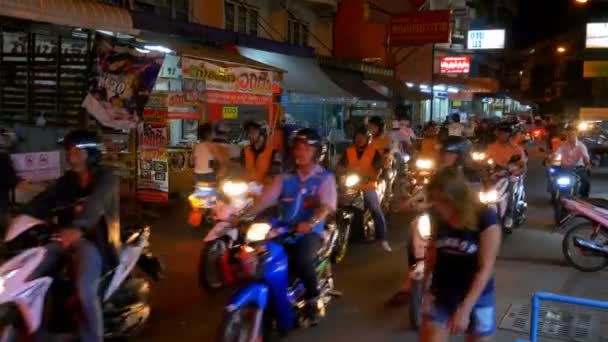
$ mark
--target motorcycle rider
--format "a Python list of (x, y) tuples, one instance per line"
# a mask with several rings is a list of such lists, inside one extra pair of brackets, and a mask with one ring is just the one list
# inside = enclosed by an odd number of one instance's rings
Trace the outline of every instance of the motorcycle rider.
[(439, 152), (441, 146), (439, 136), (439, 132), (440, 128), (434, 121), (430, 121), (425, 128), (424, 136), (421, 143), (420, 152), (420, 157), (428, 158), (434, 161), (438, 161)]
[(67, 161), (71, 168), (52, 185), (32, 199), (24, 208), (24, 213), (39, 218), (45, 218), (51, 215), (51, 211), (58, 206), (79, 202), (70, 224), (62, 229), (59, 234), (61, 243), (64, 248), (74, 251), (77, 275), (75, 280), (82, 311), (80, 326), (80, 341), (89, 342), (101, 342), (103, 338), (103, 317), (98, 292), (98, 285), (101, 280), (103, 265), (114, 261), (120, 244), (119, 198), (118, 181), (111, 171), (101, 166), (102, 146), (95, 133), (83, 130), (76, 130), (67, 134), (63, 141)]
[[(292, 145), (295, 169), (289, 172), (275, 177), (270, 185), (265, 187), (260, 199), (253, 207), (248, 210), (245, 216), (256, 216), (277, 203), (283, 219), (293, 221), (299, 234), (294, 243), (286, 246), (290, 254), (291, 263), (300, 277), (306, 289), (307, 307), (306, 312), (311, 323), (316, 324), (318, 317), (318, 282), (315, 269), (315, 257), (322, 244), (321, 235), (324, 229), (326, 217), (337, 210), (337, 188), (334, 175), (320, 166), (318, 160), (320, 156), (321, 139), (317, 132), (311, 129), (306, 128), (298, 131), (294, 137)], [(295, 199), (304, 193), (305, 197), (305, 205), (299, 205)]]
[(262, 184), (270, 184), (272, 176), (280, 173), (281, 165), (280, 156), (274, 148), (268, 139), (266, 130), (259, 122), (251, 121), (243, 125), (249, 141), (249, 145), (242, 149), (240, 158), (242, 167), (244, 166), (249, 179)]
[[(516, 156), (520, 156), (519, 160), (515, 163), (516, 169), (513, 174), (516, 175), (521, 175), (525, 174), (527, 166), (527, 157), (523, 148), (513, 142), (514, 129), (513, 125), (507, 122), (499, 124), (496, 131), (496, 141), (488, 146), (487, 151), (488, 160), (492, 160), (496, 165), (503, 168), (507, 168), (512, 157)], [(511, 228), (513, 224), (513, 218), (511, 215), (507, 214), (505, 218), (505, 222), (504, 224), (506, 228)], [(509, 196), (509, 202), (507, 205), (507, 213), (510, 213), (510, 209), (513, 204), (511, 201), (511, 196)], [(514, 185), (511, 181), (509, 184), (509, 192), (513, 191)]]
[(379, 178), (382, 171), (383, 161), (382, 156), (378, 150), (370, 143), (370, 135), (365, 127), (360, 127), (355, 131), (354, 144), (347, 149), (344, 157), (340, 160), (339, 165), (351, 172), (357, 173), (365, 180), (361, 187), (363, 191), (365, 206), (371, 211), (376, 231), (376, 239), (381, 242), (382, 247), (386, 252), (391, 252), (391, 248), (386, 238), (387, 225), (376, 190), (377, 182), (375, 181)]
[(576, 127), (571, 125), (566, 128), (566, 141), (562, 143), (555, 153), (561, 155), (561, 165), (566, 168), (574, 168), (578, 166), (583, 166), (586, 168), (576, 168), (575, 171), (580, 178), (580, 193), (581, 197), (585, 198), (589, 196), (590, 188), (590, 174), (589, 169), (591, 165), (589, 154), (586, 146), (582, 142), (578, 140)]
[[(455, 168), (460, 170), (466, 177), (470, 181), (477, 181), (479, 176), (476, 170), (470, 166), (470, 157), (471, 143), (467, 138), (458, 136), (448, 136), (441, 144), (440, 160), (439, 164), (441, 168)], [(419, 236), (415, 229), (411, 229), (410, 234), (408, 234), (407, 248), (408, 252), (408, 264), (411, 268), (421, 261), (425, 259), (425, 242), (421, 241)], [(391, 304), (396, 305), (404, 304), (407, 299), (411, 286), (411, 279), (408, 273), (401, 288), (391, 299)], [(407, 210), (411, 209), (414, 203), (425, 199), (412, 199), (404, 204), (403, 209)], [(425, 202), (424, 207), (429, 206)]]

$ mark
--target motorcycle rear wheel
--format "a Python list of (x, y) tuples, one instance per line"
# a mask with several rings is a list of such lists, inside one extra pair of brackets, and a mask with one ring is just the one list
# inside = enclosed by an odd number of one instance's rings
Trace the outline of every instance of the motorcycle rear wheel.
[(423, 280), (412, 280), (412, 283), (410, 291), (409, 316), (410, 323), (412, 330), (417, 330), (421, 327), (422, 323), (422, 310), (424, 291)]
[[(604, 240), (608, 240), (608, 236), (605, 231), (601, 228), (595, 237), (593, 231), (593, 226), (592, 222), (588, 221), (587, 222), (583, 222), (571, 228), (564, 236), (562, 243), (562, 249), (565, 259), (575, 268), (583, 272), (596, 272), (608, 267), (608, 258), (603, 255), (589, 251), (583, 251), (579, 248), (575, 246), (573, 241), (575, 236), (587, 239), (595, 240), (600, 234)], [(590, 265), (581, 262), (585, 260), (596, 262)]]
[(225, 285), (224, 278), (222, 274), (221, 263), (221, 259), (227, 251), (227, 244), (225, 240), (221, 239), (217, 239), (205, 243), (201, 251), (198, 268), (199, 284), (202, 288), (211, 293), (215, 293), (222, 289)]
[[(259, 309), (254, 306), (246, 306), (228, 314), (225, 318), (222, 324), (220, 334), (218, 341), (221, 342), (248, 342), (252, 341), (259, 342), (263, 342), (265, 339), (263, 335), (263, 326), (256, 327), (255, 317)], [(253, 336), (257, 331), (259, 332), (258, 336)]]

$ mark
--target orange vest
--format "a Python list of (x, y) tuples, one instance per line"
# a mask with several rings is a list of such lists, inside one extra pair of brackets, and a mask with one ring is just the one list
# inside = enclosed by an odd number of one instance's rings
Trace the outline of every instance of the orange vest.
[(271, 146), (267, 145), (262, 152), (256, 157), (252, 147), (250, 146), (245, 147), (245, 167), (249, 179), (260, 183), (264, 184), (269, 181), (268, 176), (268, 172), (270, 168), (272, 160), (272, 154), (273, 150)]
[(371, 180), (361, 186), (367, 188), (374, 188), (376, 184), (375, 185), (376, 174), (377, 172), (373, 166), (373, 161), (376, 151), (373, 146), (368, 145), (365, 149), (360, 159), (357, 155), (357, 151), (356, 147), (352, 146), (347, 149), (346, 153), (348, 165), (348, 169), (359, 174), (360, 176), (369, 178)]

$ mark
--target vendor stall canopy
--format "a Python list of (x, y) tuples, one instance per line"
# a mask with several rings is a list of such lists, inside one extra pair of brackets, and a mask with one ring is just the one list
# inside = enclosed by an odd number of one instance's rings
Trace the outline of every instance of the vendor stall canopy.
[(316, 59), (285, 55), (266, 51), (243, 47), (238, 47), (239, 52), (244, 56), (262, 63), (275, 66), (288, 72), (284, 77), (281, 85), (287, 93), (296, 93), (300, 95), (305, 95), (307, 100), (316, 99), (320, 102), (333, 103), (344, 103), (353, 101), (354, 97), (334, 83), (321, 69), (319, 63)]

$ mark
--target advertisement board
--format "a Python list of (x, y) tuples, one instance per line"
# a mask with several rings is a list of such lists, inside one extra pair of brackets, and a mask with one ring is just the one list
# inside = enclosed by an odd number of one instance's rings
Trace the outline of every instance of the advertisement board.
[(448, 56), (440, 58), (440, 73), (445, 74), (450, 74), (454, 73), (461, 74), (468, 74), (470, 70), (471, 58), (470, 56)]
[(586, 30), (586, 37), (585, 44), (586, 48), (608, 48), (608, 23), (587, 23)]
[(392, 46), (425, 44), (430, 43), (450, 42), (450, 24), (451, 20), (450, 11), (445, 11), (430, 11), (414, 12), (392, 16), (390, 24), (390, 42)]
[(169, 189), (168, 182), (168, 160), (166, 150), (161, 149), (140, 151), (138, 157), (137, 198), (142, 201), (149, 202), (164, 203), (168, 201), (168, 193)]
[(59, 178), (61, 175), (60, 151), (50, 151), (48, 152), (25, 153), (11, 154), (11, 158), (15, 169), (19, 177), (31, 182), (37, 182), (53, 180)]
[(205, 84), (206, 90), (211, 90), (227, 92), (233, 92), (263, 95), (272, 95), (272, 72), (245, 67), (224, 67), (207, 61), (188, 58), (182, 58), (182, 68), (184, 77), (194, 79), (205, 80)]
[(471, 50), (486, 49), (503, 49), (505, 46), (505, 29), (493, 29), (491, 30), (476, 30), (468, 31), (467, 48)]

